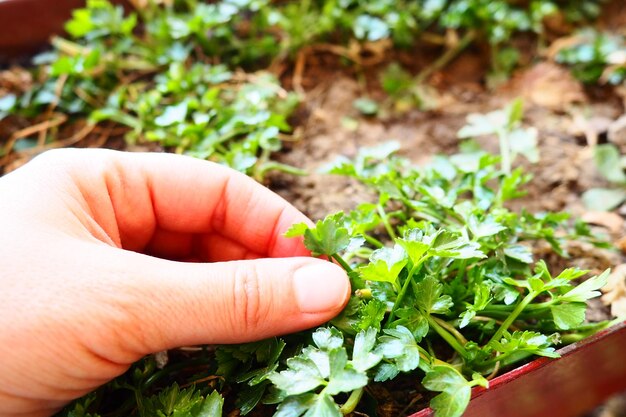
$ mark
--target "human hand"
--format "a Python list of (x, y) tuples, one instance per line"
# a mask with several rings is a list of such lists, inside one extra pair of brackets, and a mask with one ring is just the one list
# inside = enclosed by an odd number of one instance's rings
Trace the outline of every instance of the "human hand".
[(305, 329), (329, 320), (343, 308), (349, 296), (349, 282), (343, 270), (332, 263), (310, 257), (300, 241), (281, 237), (291, 224), (308, 220), (278, 196), (241, 174), (212, 163), (168, 154), (133, 154), (102, 150), (61, 150), (49, 152), (0, 180), (0, 416), (48, 416), (65, 404), (123, 373), (133, 362), (150, 353), (185, 345), (245, 342)]

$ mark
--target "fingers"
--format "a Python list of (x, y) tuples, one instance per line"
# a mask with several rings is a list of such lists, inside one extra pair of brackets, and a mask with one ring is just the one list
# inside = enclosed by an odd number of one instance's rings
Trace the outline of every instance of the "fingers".
[[(298, 239), (285, 239), (282, 235), (292, 224), (309, 221), (306, 217), (280, 197), (244, 175), (226, 167), (184, 156), (168, 154), (134, 154), (102, 150), (60, 150), (46, 153), (39, 160), (55, 159), (56, 165), (61, 164), (76, 183), (91, 215), (119, 246), (135, 251), (141, 251), (151, 245), (167, 251), (173, 248), (180, 252), (179, 242), (163, 239), (168, 235), (173, 239), (190, 239), (189, 235), (208, 235), (217, 234), (233, 242), (238, 249), (269, 257), (303, 256), (309, 254)], [(160, 240), (153, 245), (152, 240), (157, 233)]]
[[(97, 258), (110, 265), (118, 265), (116, 282), (126, 286), (124, 297), (99, 304), (108, 310), (124, 314), (123, 323), (117, 318), (116, 329), (126, 329), (123, 334), (117, 334), (119, 352), (124, 355), (130, 352), (137, 357), (108, 357), (113, 362), (133, 360), (147, 353), (185, 345), (237, 343), (257, 340), (275, 335), (285, 334), (313, 327), (331, 319), (341, 311), (349, 298), (350, 288), (346, 273), (339, 267), (329, 262), (312, 258), (290, 258), (224, 262), (211, 264), (195, 264), (167, 261), (129, 252), (123, 252), (112, 248), (100, 253)], [(110, 347), (111, 336), (99, 331), (93, 340), (85, 341), (90, 349), (99, 349), (105, 345), (107, 349), (95, 353), (107, 357), (116, 351)], [(141, 294), (129, 300), (128, 294)]]

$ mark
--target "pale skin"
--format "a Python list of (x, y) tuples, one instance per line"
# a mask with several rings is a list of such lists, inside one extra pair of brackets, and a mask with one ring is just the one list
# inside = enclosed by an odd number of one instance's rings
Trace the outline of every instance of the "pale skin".
[(328, 261), (311, 258), (300, 240), (283, 238), (282, 234), (293, 224), (310, 220), (274, 193), (243, 175), (222, 166), (182, 156), (162, 154), (134, 154), (102, 150), (60, 150), (48, 152), (18, 170), (0, 179), (0, 338), (0, 417), (48, 417), (70, 402), (123, 373), (135, 361), (148, 354), (181, 346), (246, 342), (309, 328), (327, 321), (340, 312), (349, 298), (350, 286), (344, 270)]

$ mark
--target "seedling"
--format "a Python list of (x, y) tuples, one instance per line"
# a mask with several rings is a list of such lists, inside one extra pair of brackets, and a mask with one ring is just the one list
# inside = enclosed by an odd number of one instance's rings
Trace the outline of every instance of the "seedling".
[(523, 101), (520, 99), (516, 99), (504, 109), (495, 111), (485, 114), (472, 114), (467, 117), (468, 124), (461, 129), (458, 133), (458, 137), (462, 139), (472, 138), (487, 135), (496, 135), (499, 141), (502, 169), (506, 174), (511, 174), (511, 167), (517, 155), (520, 154), (527, 158), (530, 162), (536, 163), (539, 159), (539, 153), (537, 145), (537, 141), (538, 131), (534, 128), (525, 128), (520, 125), (523, 117)]

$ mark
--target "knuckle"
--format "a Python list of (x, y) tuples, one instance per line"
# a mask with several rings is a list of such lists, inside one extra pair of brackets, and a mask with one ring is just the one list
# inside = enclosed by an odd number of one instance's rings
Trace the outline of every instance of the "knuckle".
[(233, 293), (235, 310), (234, 321), (234, 325), (238, 327), (244, 327), (244, 331), (254, 330), (259, 327), (264, 320), (266, 315), (262, 305), (260, 282), (258, 270), (253, 263), (246, 263), (237, 267), (234, 280), (234, 289)]

